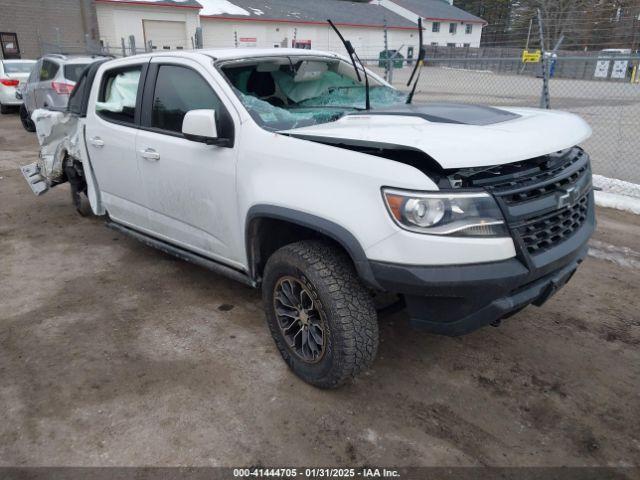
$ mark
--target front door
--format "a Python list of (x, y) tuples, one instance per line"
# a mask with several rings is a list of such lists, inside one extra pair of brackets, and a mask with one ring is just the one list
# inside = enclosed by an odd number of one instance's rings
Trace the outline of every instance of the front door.
[(125, 67), (116, 67), (105, 71), (100, 80), (100, 86), (95, 103), (95, 107), (87, 112), (87, 123), (85, 135), (89, 157), (98, 180), (103, 203), (110, 217), (117, 222), (133, 227), (143, 225), (146, 220), (144, 201), (145, 192), (140, 180), (135, 145), (138, 132), (137, 124), (139, 120), (140, 102), (140, 79), (145, 69), (145, 64), (132, 64)]
[(141, 129), (136, 141), (136, 149), (145, 193), (149, 227), (158, 238), (234, 266), (242, 266), (238, 245), (244, 245), (238, 235), (241, 230), (237, 213), (235, 179), (237, 148), (218, 147), (188, 140), (182, 134), (182, 122), (188, 110), (211, 109), (219, 112), (226, 108), (215, 90), (215, 81), (208, 70), (195, 61), (176, 58), (160, 58), (152, 59), (147, 79)]

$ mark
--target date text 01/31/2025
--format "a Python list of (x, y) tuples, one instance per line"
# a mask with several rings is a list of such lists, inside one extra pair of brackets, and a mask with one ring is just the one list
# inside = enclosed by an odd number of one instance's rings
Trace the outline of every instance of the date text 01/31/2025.
[(358, 469), (352, 468), (307, 468), (303, 469), (293, 468), (247, 468), (245, 469), (233, 469), (233, 476), (236, 478), (243, 478), (247, 477), (260, 478), (269, 478), (273, 477), (290, 478), (354, 478), (358, 477), (363, 478), (399, 478), (400, 474), (397, 470), (382, 468), (362, 468)]

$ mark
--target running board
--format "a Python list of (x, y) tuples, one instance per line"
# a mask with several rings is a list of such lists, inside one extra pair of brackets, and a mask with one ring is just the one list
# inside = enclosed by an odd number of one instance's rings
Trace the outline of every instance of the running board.
[(40, 174), (40, 170), (36, 162), (33, 163), (20, 168), (23, 175), (25, 179), (29, 185), (34, 194), (37, 196), (44, 194), (49, 188), (44, 177)]
[(106, 223), (107, 227), (131, 237), (147, 245), (186, 261), (205, 268), (251, 287), (256, 288), (258, 283), (242, 272), (200, 255), (178, 247), (156, 238), (114, 222), (109, 219)]

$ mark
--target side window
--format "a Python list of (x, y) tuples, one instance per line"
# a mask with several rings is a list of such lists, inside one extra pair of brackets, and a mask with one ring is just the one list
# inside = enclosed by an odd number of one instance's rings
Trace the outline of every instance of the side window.
[(28, 79), (28, 83), (33, 83), (38, 81), (38, 76), (40, 72), (41, 68), (41, 62), (38, 62), (34, 67), (32, 70)]
[(98, 99), (96, 103), (96, 111), (102, 118), (119, 123), (134, 124), (135, 119), (138, 89), (142, 68), (142, 66), (129, 67), (106, 71), (102, 78)]
[(44, 60), (41, 67), (40, 76), (40, 81), (45, 81), (53, 79), (56, 75), (58, 71), (59, 67), (56, 63), (52, 62), (53, 61)]
[(153, 97), (152, 118), (151, 127), (171, 132), (181, 133), (183, 120), (188, 111), (200, 109), (211, 109), (216, 110), (218, 119), (222, 105), (218, 97), (205, 79), (192, 69), (186, 67), (171, 65), (160, 65), (158, 73)]

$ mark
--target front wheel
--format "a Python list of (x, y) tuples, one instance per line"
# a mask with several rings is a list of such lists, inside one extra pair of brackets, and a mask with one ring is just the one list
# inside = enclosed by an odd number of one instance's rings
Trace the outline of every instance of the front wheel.
[(36, 128), (34, 123), (30, 117), (29, 113), (23, 103), (20, 108), (20, 119), (24, 129), (29, 132), (35, 132)]
[(269, 328), (282, 357), (295, 374), (303, 380), (319, 388), (336, 388), (370, 366), (376, 355), (378, 344), (378, 326), (376, 312), (371, 297), (360, 281), (348, 256), (338, 248), (320, 241), (303, 241), (285, 246), (272, 255), (266, 264), (263, 285), (263, 299)]

